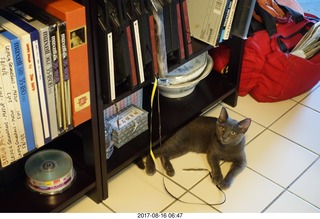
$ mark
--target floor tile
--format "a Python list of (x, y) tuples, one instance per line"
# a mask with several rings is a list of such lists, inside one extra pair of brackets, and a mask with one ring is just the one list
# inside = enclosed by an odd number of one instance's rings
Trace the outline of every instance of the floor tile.
[[(165, 192), (162, 182), (163, 178), (161, 174), (157, 173), (153, 176), (148, 176), (145, 172), (141, 170), (136, 165), (132, 165), (111, 179), (108, 183), (109, 198), (102, 202), (114, 211), (118, 213), (146, 212), (159, 212), (175, 200)], [(185, 191), (181, 187), (177, 186), (173, 183), (167, 179), (166, 186), (178, 196), (182, 195)]]
[[(239, 213), (243, 212), (252, 213), (259, 213), (275, 199), (283, 190), (283, 189), (274, 183), (263, 177), (257, 173), (247, 168), (238, 175), (229, 189), (225, 191), (226, 197), (226, 201), (224, 204), (215, 206), (216, 209), (222, 212), (231, 213)], [(212, 204), (221, 202), (223, 199), (223, 195), (212, 183), (211, 179), (207, 177), (192, 189), (190, 191), (191, 193), (196, 194), (196, 196)], [(222, 171), (224, 175), (225, 175), (230, 166), (229, 162), (222, 165)]]
[[(171, 160), (171, 162), (175, 170), (175, 175), (169, 179), (173, 180), (183, 187), (187, 189), (189, 189), (197, 183), (202, 179), (208, 174), (208, 171), (186, 171), (183, 169), (200, 169), (210, 169), (207, 159), (205, 154), (189, 153), (187, 154), (182, 156)], [(160, 159), (157, 159), (157, 168), (161, 173), (165, 174), (164, 170), (162, 170)], [(167, 179), (166, 182), (168, 181)]]
[(308, 201), (319, 208), (320, 208), (320, 178), (320, 171), (319, 173), (320, 167), (320, 159), (319, 159), (293, 184), (289, 189), (289, 191), (290, 191), (303, 199)]
[(313, 110), (307, 107), (301, 105), (297, 105), (274, 124), (269, 128), (272, 130), (286, 137), (301, 145), (302, 145), (316, 153), (320, 154), (320, 145), (319, 136), (317, 133), (319, 130), (320, 118), (320, 114)]
[(98, 204), (93, 201), (93, 200), (86, 196), (84, 196), (68, 208), (64, 209), (63, 213), (111, 213), (113, 212), (104, 205), (102, 203)]
[[(177, 201), (170, 206), (162, 212), (176, 212), (193, 213), (197, 213), (195, 212), (202, 213), (219, 213), (215, 209), (210, 206), (209, 206), (204, 202), (193, 195), (189, 193), (187, 193), (181, 197), (181, 200), (184, 202)], [(183, 203), (186, 202), (188, 203)]]
[(266, 209), (265, 213), (320, 213), (320, 209), (319, 209), (307, 202), (302, 199), (291, 193), (286, 191), (270, 206)]
[(320, 112), (320, 87), (319, 87), (312, 92), (305, 98), (301, 101), (301, 105), (302, 104), (311, 108), (319, 112)]
[(282, 137), (268, 130), (267, 130), (247, 145), (246, 149), (247, 161), (247, 166), (256, 171), (280, 185), (285, 188), (289, 186), (303, 171), (315, 161), (318, 157), (317, 155)]
[(270, 103), (264, 103), (258, 102), (249, 95), (246, 95), (246, 96), (238, 98), (238, 103), (236, 107), (232, 109), (245, 117), (250, 118), (254, 121), (265, 127), (269, 126), (280, 117), (290, 109), (296, 104), (296, 102), (292, 100), (287, 100), (278, 102)]

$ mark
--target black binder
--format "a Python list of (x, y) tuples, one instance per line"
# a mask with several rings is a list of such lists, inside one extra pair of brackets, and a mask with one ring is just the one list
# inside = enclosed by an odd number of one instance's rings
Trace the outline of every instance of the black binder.
[(116, 91), (117, 95), (121, 94), (127, 91), (132, 91), (138, 84), (134, 53), (133, 48), (131, 30), (130, 24), (125, 14), (125, 8), (120, 0), (108, 0), (108, 12), (110, 20), (111, 28), (113, 35), (113, 44), (115, 71)]
[(109, 103), (113, 101), (116, 97), (115, 88), (115, 77), (113, 57), (113, 43), (112, 39), (113, 37), (111, 29), (110, 24), (108, 13), (108, 5), (107, 0), (100, 0), (98, 3), (98, 45), (99, 57), (98, 61), (100, 76), (101, 87), (102, 95), (104, 103)]

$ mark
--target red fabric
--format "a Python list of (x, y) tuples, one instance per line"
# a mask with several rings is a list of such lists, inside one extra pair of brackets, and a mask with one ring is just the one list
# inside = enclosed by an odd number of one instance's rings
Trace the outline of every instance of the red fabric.
[[(288, 99), (301, 94), (309, 90), (319, 82), (320, 78), (320, 54), (316, 55), (312, 59), (308, 60), (281, 51), (279, 44), (280, 40), (290, 51), (303, 36), (298, 30), (309, 29), (313, 23), (307, 20), (297, 24), (292, 21), (285, 24), (278, 24), (278, 33), (270, 38), (267, 32), (264, 30), (256, 32), (252, 37), (248, 37), (245, 44), (239, 89), (239, 95), (242, 96), (249, 94), (255, 99), (260, 102), (274, 102)], [(211, 51), (214, 63), (214, 70), (219, 71), (223, 66), (228, 64), (230, 50), (226, 46), (222, 45), (216, 49)], [(292, 35), (293, 32), (297, 34)]]

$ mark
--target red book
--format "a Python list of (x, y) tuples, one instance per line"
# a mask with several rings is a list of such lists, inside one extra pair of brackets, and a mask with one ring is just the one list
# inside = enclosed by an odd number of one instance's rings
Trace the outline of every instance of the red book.
[(75, 127), (91, 118), (90, 97), (89, 72), (88, 59), (87, 34), (86, 31), (86, 20), (85, 7), (79, 3), (69, 0), (29, 0), (29, 1), (62, 20), (66, 21), (67, 43), (67, 49), (69, 65), (70, 84), (72, 113), (72, 125)]

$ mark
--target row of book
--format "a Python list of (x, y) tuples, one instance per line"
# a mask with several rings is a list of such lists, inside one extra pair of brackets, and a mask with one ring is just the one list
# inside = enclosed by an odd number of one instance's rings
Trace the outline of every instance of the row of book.
[(255, 4), (255, 0), (202, 0), (200, 5), (198, 0), (185, 0), (187, 1), (191, 35), (195, 38), (216, 47), (221, 43), (229, 39), (233, 35), (241, 38), (246, 39), (252, 16)]
[(142, 85), (156, 76), (164, 77), (168, 71), (167, 67), (169, 63), (174, 64), (181, 63), (186, 59), (191, 56), (193, 52), (189, 27), (189, 21), (186, 0), (98, 0), (98, 32), (99, 54), (99, 66), (101, 78), (101, 85), (103, 97), (105, 103), (111, 103), (124, 92), (130, 91), (134, 91)]
[(49, 0), (30, 0), (30, 2), (24, 1), (0, 9), (0, 108), (1, 112), (0, 125), (0, 155), (1, 167), (7, 166), (19, 159), (29, 152), (46, 144), (67, 131), (91, 118), (88, 59), (85, 9), (82, 5), (70, 0), (53, 1)]

